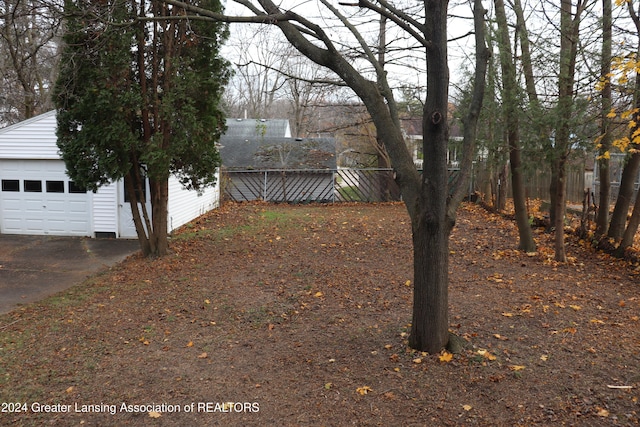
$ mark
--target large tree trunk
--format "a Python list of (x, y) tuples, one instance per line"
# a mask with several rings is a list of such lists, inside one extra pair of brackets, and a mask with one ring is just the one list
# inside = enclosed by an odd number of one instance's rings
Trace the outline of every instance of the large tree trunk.
[[(640, 224), (640, 198), (637, 194), (634, 206), (632, 215), (627, 226), (623, 235), (622, 240), (620, 244), (617, 249), (617, 254), (620, 256), (624, 255), (625, 250), (633, 245), (635, 235)], [(637, 193), (640, 194), (640, 191)]]
[(150, 178), (150, 188), (152, 207), (152, 230), (149, 234), (149, 239), (151, 242), (152, 251), (151, 256), (165, 256), (168, 252), (168, 179), (155, 180)]
[(635, 181), (637, 177), (640, 166), (640, 152), (633, 153), (623, 169), (619, 192), (611, 219), (608, 232), (608, 237), (618, 241), (622, 238), (626, 225), (629, 209), (632, 201)]
[(503, 0), (495, 0), (496, 15), (499, 31), (499, 43), (500, 57), (503, 79), (503, 110), (504, 118), (507, 128), (507, 135), (511, 173), (513, 199), (516, 221), (519, 233), (519, 249), (528, 252), (534, 252), (536, 248), (528, 216), (520, 150), (519, 114), (516, 75), (509, 38), (505, 8)]
[[(463, 168), (449, 199), (446, 157), (448, 138), (447, 112), (448, 106), (447, 19), (447, 0), (425, 0), (425, 25), (416, 25), (424, 35), (423, 45), (426, 49), (427, 77), (427, 97), (423, 111), (425, 168), (422, 176), (418, 173), (403, 137), (393, 94), (386, 79), (386, 74), (377, 62), (373, 64), (378, 77), (376, 82), (368, 80), (340, 55), (324, 32), (322, 28), (296, 16), (306, 26), (304, 35), (298, 26), (285, 21), (275, 23), (294, 46), (309, 59), (334, 71), (362, 100), (373, 120), (379, 137), (385, 144), (412, 223), (415, 247), (414, 272), (414, 303), (410, 345), (418, 350), (437, 353), (449, 342), (447, 293), (448, 287), (448, 236), (455, 220), (455, 209), (462, 199), (463, 191), (467, 189), (470, 171)], [(474, 91), (473, 114), (467, 122), (468, 127), (476, 127), (477, 115), (482, 102), (487, 55), (484, 51), (484, 11), (480, 0), (474, 1), (477, 50), (481, 52), (476, 63), (484, 61), (485, 65), (476, 71), (476, 87)], [(280, 13), (279, 8), (270, 0), (259, 0), (267, 13)], [(326, 50), (308, 40), (308, 30), (326, 46)], [(471, 138), (464, 143), (473, 151), (473, 142)], [(363, 2), (360, 7), (376, 7)], [(349, 25), (345, 17), (343, 23)]]
[(418, 209), (411, 215), (414, 250), (414, 304), (410, 343), (411, 347), (432, 353), (440, 351), (448, 342), (448, 240), (451, 224), (447, 224), (448, 173), (446, 160), (448, 145), (448, 86), (449, 78), (446, 31), (447, 1), (426, 2), (425, 38), (433, 43), (427, 50), (427, 85), (429, 89), (423, 111), (423, 151), (425, 160)]
[(598, 168), (599, 181), (600, 185), (599, 192), (599, 202), (600, 206), (597, 212), (596, 221), (596, 237), (598, 238), (605, 235), (607, 231), (609, 218), (610, 180), (610, 163), (609, 156), (605, 155), (611, 149), (612, 141), (612, 136), (610, 128), (612, 120), (608, 116), (612, 103), (612, 90), (609, 75), (611, 71), (612, 43), (612, 9), (611, 0), (602, 0), (603, 10), (603, 33), (601, 67), (601, 78), (605, 79), (604, 85), (601, 92), (601, 139), (599, 151)]

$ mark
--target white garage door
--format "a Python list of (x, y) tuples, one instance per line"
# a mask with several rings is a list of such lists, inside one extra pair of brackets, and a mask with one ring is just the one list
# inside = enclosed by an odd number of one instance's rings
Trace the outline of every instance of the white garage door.
[(0, 232), (7, 234), (17, 234), (87, 236), (91, 236), (90, 217), (90, 194), (76, 186), (65, 173), (65, 167), (63, 161), (47, 160), (0, 160)]

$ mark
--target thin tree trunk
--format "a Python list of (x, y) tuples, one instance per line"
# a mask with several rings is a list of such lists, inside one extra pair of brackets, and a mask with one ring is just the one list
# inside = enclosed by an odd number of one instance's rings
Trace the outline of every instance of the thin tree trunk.
[(558, 103), (556, 111), (557, 120), (556, 125), (555, 145), (557, 181), (555, 207), (555, 261), (566, 262), (567, 258), (564, 240), (564, 223), (566, 204), (566, 168), (570, 150), (570, 122), (573, 111), (573, 91), (579, 31), (580, 17), (585, 5), (582, 0), (578, 0), (574, 17), (572, 17), (572, 5), (571, 0), (561, 0), (561, 14), (560, 69), (558, 84)]
[(599, 192), (599, 202), (600, 206), (597, 212), (596, 221), (596, 230), (595, 234), (597, 238), (604, 236), (607, 232), (609, 217), (610, 181), (610, 158), (604, 154), (610, 151), (612, 144), (612, 135), (610, 129), (612, 120), (608, 116), (610, 110), (612, 105), (612, 91), (610, 80), (612, 49), (612, 7), (611, 0), (602, 0), (603, 10), (603, 33), (601, 67), (601, 78), (605, 79), (601, 94), (601, 134), (602, 138), (600, 143), (598, 165), (598, 172), (600, 185)]
[(512, 190), (516, 221), (519, 233), (519, 249), (528, 252), (534, 252), (536, 248), (528, 216), (520, 151), (519, 121), (518, 117), (519, 113), (516, 77), (516, 72), (509, 39), (506, 14), (503, 0), (495, 0), (496, 15), (499, 31), (499, 45), (503, 79), (503, 112), (507, 129), (507, 137), (509, 148), (509, 155), (511, 172)]

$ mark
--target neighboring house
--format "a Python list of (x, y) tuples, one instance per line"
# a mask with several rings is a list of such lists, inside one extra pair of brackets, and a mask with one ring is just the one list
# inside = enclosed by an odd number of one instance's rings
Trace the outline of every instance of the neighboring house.
[(334, 172), (336, 168), (335, 142), (334, 138), (289, 138), (284, 136), (272, 137), (259, 135), (235, 137), (227, 133), (220, 140), (220, 153), (228, 181), (224, 183), (226, 195), (235, 201), (260, 200), (281, 202), (328, 201), (334, 199)]
[(292, 137), (291, 133), (289, 121), (285, 119), (251, 119), (229, 118), (226, 120), (227, 130), (224, 137), (233, 138), (252, 138), (261, 137), (265, 138), (276, 137)]
[[(133, 238), (136, 234), (129, 203), (125, 199), (124, 183), (120, 181), (99, 188), (97, 192), (88, 192), (74, 184), (67, 175), (56, 144), (56, 123), (55, 110), (0, 130), (0, 232), (6, 234), (19, 234)], [(219, 205), (220, 185), (206, 189), (201, 193), (185, 190), (175, 177), (169, 179), (168, 226), (170, 231)]]

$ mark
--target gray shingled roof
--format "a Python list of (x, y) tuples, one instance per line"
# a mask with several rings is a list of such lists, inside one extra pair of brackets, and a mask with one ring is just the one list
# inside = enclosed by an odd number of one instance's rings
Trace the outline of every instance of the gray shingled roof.
[(249, 138), (234, 138), (224, 134), (220, 141), (220, 152), (223, 166), (230, 169), (245, 169), (249, 170), (256, 169), (336, 169), (335, 141), (333, 138), (310, 138), (306, 139), (257, 137)]

